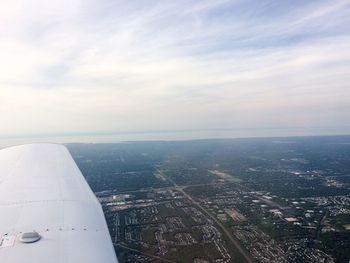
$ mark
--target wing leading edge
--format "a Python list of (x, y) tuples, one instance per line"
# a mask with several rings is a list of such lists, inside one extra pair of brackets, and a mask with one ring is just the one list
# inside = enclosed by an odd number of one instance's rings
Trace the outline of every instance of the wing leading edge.
[[(28, 263), (32, 262), (43, 263), (117, 263), (116, 257), (101, 206), (83, 177), (67, 149), (63, 145), (51, 144), (31, 144), (7, 148), (0, 151), (0, 263)], [(34, 242), (24, 243), (25, 237)]]

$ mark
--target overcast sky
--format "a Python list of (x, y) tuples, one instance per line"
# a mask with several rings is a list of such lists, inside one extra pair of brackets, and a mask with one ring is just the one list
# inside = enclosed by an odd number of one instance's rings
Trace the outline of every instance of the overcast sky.
[(350, 0), (313, 1), (297, 0), (270, 1), (258, 0), (93, 0), (0, 0), (0, 136), (9, 136), (41, 134), (70, 134), (111, 132), (210, 129), (256, 129), (257, 137), (261, 129), (323, 129), (333, 133), (350, 134)]

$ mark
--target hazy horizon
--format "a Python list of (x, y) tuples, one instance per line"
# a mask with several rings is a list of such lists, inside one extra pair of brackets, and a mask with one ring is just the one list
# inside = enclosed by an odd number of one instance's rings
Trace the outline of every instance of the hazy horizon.
[(131, 134), (145, 134), (156, 133), (161, 138), (174, 131), (178, 133), (198, 132), (188, 137), (203, 137), (202, 131), (215, 131), (204, 136), (244, 136), (251, 137), (285, 135), (317, 135), (350, 134), (350, 48), (350, 0), (318, 1), (261, 1), (253, 0), (185, 1), (149, 0), (138, 2), (119, 0), (65, 0), (61, 1), (27, 0), (10, 1), (5, 0), (0, 2), (0, 116), (1, 122), (0, 139), (63, 135), (67, 136), (117, 134), (121, 138), (132, 138)]
[(96, 134), (54, 135), (49, 135), (45, 136), (41, 135), (33, 136), (4, 137), (0, 137), (0, 148), (8, 147), (18, 145), (32, 143), (58, 143), (62, 144), (75, 143), (117, 143), (141, 141), (184, 141), (203, 140), (238, 139), (276, 138), (316, 137), (341, 136), (350, 136), (350, 133), (344, 134), (345, 133), (328, 132), (327, 134), (326, 130), (322, 130), (317, 133), (315, 130), (310, 130), (306, 132), (305, 130), (283, 131), (276, 129), (274, 131), (270, 130), (266, 130), (264, 134), (260, 132), (258, 137), (253, 131), (248, 132), (247, 130), (220, 130), (172, 131), (144, 132), (139, 132), (129, 133), (125, 132), (115, 133)]

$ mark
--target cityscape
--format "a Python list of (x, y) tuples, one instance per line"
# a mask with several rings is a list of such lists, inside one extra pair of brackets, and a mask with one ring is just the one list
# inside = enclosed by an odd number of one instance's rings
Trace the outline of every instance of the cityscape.
[(350, 263), (350, 0), (279, 1), (275, 0), (161, 0), (141, 1), (119, 0), (0, 0), (0, 111), (0, 263), (197, 263)]
[(70, 152), (102, 205), (119, 262), (192, 262), (196, 263), (221, 262), (350, 262), (350, 136), (325, 136), (321, 137), (304, 137), (171, 141), (130, 142), (107, 144), (67, 144)]

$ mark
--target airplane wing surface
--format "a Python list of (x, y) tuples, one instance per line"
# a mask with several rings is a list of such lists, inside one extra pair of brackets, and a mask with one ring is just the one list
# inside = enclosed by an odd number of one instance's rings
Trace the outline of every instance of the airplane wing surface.
[(12, 147), (0, 150), (0, 263), (118, 263), (114, 250), (101, 206), (88, 185), (67, 149), (63, 145), (51, 144), (31, 144)]

